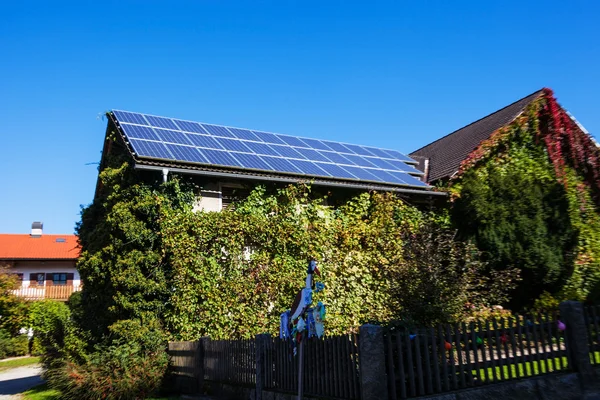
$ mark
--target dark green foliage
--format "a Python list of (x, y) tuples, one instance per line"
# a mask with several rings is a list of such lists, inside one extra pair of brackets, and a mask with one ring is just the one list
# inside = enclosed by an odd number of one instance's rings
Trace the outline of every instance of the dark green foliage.
[(547, 181), (513, 168), (508, 164), (501, 171), (492, 165), (487, 167), (485, 182), (476, 171), (466, 173), (462, 181), (463, 189), (460, 198), (456, 200), (453, 212), (453, 219), (463, 239), (473, 239), (491, 267), (496, 270), (504, 270), (508, 268), (518, 268), (521, 272), (522, 281), (517, 290), (513, 295), (512, 305), (519, 310), (546, 290), (554, 292), (569, 274), (572, 267), (574, 251), (577, 244), (577, 232), (570, 223), (569, 204), (565, 196), (564, 187), (554, 180)]
[(19, 335), (13, 336), (9, 334), (9, 332), (0, 329), (0, 359), (8, 357), (23, 356), (29, 354), (29, 340), (27, 335)]
[(394, 297), (404, 306), (401, 315), (401, 320), (404, 325), (419, 327), (432, 326), (440, 322), (459, 321), (466, 316), (467, 306), (474, 303), (481, 307), (488, 307), (507, 302), (507, 291), (514, 288), (518, 278), (518, 272), (510, 269), (500, 272), (490, 270), (488, 266), (480, 261), (479, 253), (475, 246), (457, 241), (453, 230), (440, 227), (432, 221), (421, 225), (418, 231), (406, 236), (403, 247), (405, 262), (390, 268), (390, 277), (395, 283), (392, 287)]

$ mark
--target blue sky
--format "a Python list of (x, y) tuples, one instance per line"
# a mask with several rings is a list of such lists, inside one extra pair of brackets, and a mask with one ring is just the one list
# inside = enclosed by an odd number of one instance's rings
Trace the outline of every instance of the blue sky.
[(596, 1), (366, 1), (196, 1), (185, 2), (129, 1), (78, 2), (7, 2), (0, 13), (0, 84), (1, 146), (0, 233), (27, 233), (33, 220), (42, 220), (47, 233), (71, 233), (79, 216), (79, 205), (91, 203), (98, 172), (94, 163), (99, 161), (106, 125), (101, 113), (114, 108), (269, 131), (393, 148), (407, 153), (545, 86), (552, 88), (560, 101), (592, 134), (599, 133), (600, 3)]

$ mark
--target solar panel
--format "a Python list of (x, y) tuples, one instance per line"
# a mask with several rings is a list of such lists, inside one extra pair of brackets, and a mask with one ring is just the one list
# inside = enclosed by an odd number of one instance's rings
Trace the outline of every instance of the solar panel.
[(189, 138), (191, 136), (198, 136), (196, 135), (187, 135), (182, 132), (170, 130), (160, 129), (155, 129), (155, 131), (158, 136), (162, 141), (166, 142), (182, 144), (191, 145), (193, 144)]
[(242, 141), (238, 140), (222, 138), (215, 139), (217, 140), (220, 145), (227, 150), (242, 152), (251, 153), (251, 150), (247, 147), (246, 147)]
[(187, 136), (192, 143), (196, 146), (200, 147), (216, 149), (222, 149), (223, 147), (218, 144), (217, 140), (210, 136), (197, 134), (188, 134)]
[(373, 182), (422, 188), (429, 188), (426, 184), (411, 175), (423, 175), (412, 164), (418, 163), (398, 151), (337, 142), (275, 134), (266, 132), (201, 123), (115, 110), (113, 115), (136, 156), (198, 164), (214, 167), (228, 167), (299, 175), (318, 178)]
[(190, 161), (188, 162), (206, 163), (207, 159), (202, 156), (202, 155), (196, 147), (191, 147), (179, 145), (170, 144), (166, 144), (167, 149), (179, 160)]
[(269, 170), (273, 171), (275, 169), (268, 164), (264, 161), (262, 157), (253, 154), (241, 153), (232, 153), (233, 156), (241, 163), (242, 167), (251, 169), (264, 170)]
[(122, 127), (127, 136), (131, 138), (135, 138), (153, 140), (159, 141), (161, 140), (156, 134), (152, 128), (145, 126), (132, 125), (126, 124), (122, 124)]
[(146, 157), (157, 158), (172, 159), (173, 157), (166, 148), (164, 144), (160, 142), (155, 142), (143, 140), (131, 139), (129, 141), (131, 144), (135, 153), (140, 156)]

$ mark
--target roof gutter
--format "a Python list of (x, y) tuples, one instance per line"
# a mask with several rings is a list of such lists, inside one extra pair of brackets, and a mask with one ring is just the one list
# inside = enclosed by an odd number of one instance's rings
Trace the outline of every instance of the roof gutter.
[[(428, 190), (407, 189), (395, 187), (386, 187), (374, 185), (362, 184), (327, 182), (314, 181), (313, 185), (319, 186), (338, 187), (392, 191), (402, 193), (425, 195), (446, 196), (446, 192), (439, 192)], [(175, 168), (170, 167), (168, 172), (197, 175), (244, 179), (253, 180), (262, 180), (261, 177), (237, 173), (231, 173), (211, 171), (206, 171), (193, 169)], [(164, 167), (158, 166), (147, 165), (135, 163), (134, 168), (139, 170), (162, 171)], [(296, 183), (300, 179), (277, 177), (269, 177), (268, 180), (271, 181), (286, 183)]]

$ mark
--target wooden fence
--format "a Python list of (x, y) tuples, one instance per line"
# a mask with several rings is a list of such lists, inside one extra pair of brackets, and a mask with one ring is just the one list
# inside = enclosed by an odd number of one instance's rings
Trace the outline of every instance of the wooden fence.
[(16, 296), (24, 298), (28, 300), (41, 300), (45, 299), (62, 300), (68, 300), (72, 293), (76, 292), (81, 290), (82, 286), (64, 285), (50, 285), (46, 286), (37, 286), (21, 287), (12, 291)]
[(487, 384), (554, 372), (569, 370), (568, 356), (564, 341), (564, 334), (559, 327), (557, 314), (526, 319), (520, 318), (479, 323), (447, 325), (429, 329), (409, 330), (404, 329), (387, 331), (385, 338), (388, 378), (388, 389), (391, 399), (403, 399), (418, 396), (445, 392)]
[(256, 382), (256, 343), (255, 339), (230, 340), (215, 340), (205, 339), (203, 342), (203, 358), (204, 380), (237, 385), (246, 385), (253, 386)]
[(584, 317), (585, 323), (588, 328), (588, 342), (590, 354), (590, 361), (592, 365), (600, 365), (600, 318), (599, 320), (600, 312), (600, 306), (589, 306), (584, 308)]
[[(305, 339), (303, 354), (303, 390), (306, 395), (322, 396), (343, 399), (360, 399), (360, 384), (358, 350), (358, 335), (343, 335), (322, 339)], [(289, 340), (283, 340), (276, 338), (270, 340), (265, 349), (265, 357), (264, 388), (282, 392), (297, 393), (298, 381), (299, 356), (293, 356), (293, 343)]]

